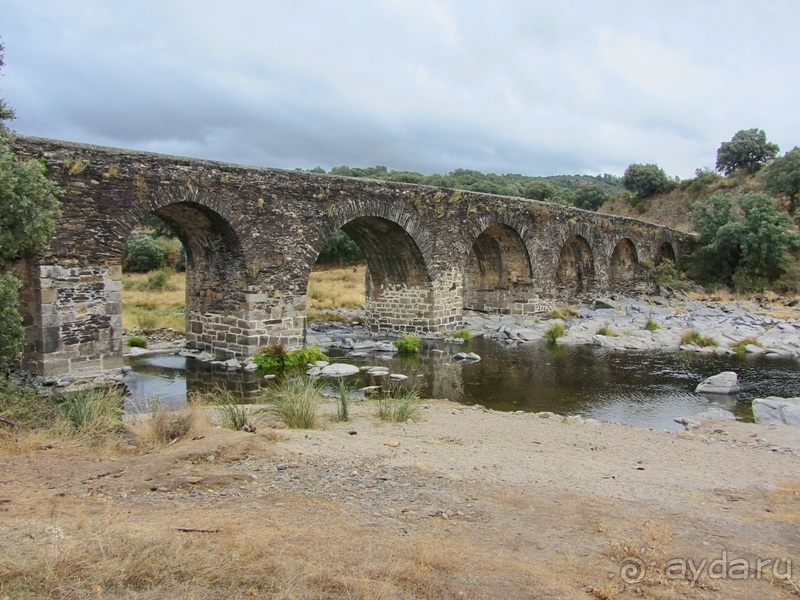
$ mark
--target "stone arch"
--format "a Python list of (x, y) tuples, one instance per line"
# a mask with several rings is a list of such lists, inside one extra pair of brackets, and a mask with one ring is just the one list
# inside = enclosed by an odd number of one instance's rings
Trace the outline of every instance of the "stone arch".
[[(350, 206), (349, 214), (338, 219), (342, 223), (338, 228), (345, 232), (360, 248), (367, 262), (366, 279), (365, 322), (370, 330), (425, 331), (445, 329), (456, 317), (450, 313), (449, 308), (441, 299), (442, 282), (434, 280), (417, 237), (413, 235), (414, 223), (401, 214), (377, 214), (373, 211), (360, 214)], [(319, 246), (320, 250), (325, 240), (321, 236)]]
[(518, 232), (508, 225), (496, 223), (485, 228), (477, 237), (472, 245), (468, 261), (464, 273), (464, 308), (488, 312), (511, 313), (515, 302), (524, 302), (533, 296), (532, 266), (527, 248)]
[(367, 261), (367, 298), (374, 298), (380, 295), (381, 291), (389, 287), (405, 286), (411, 288), (423, 288), (429, 286), (430, 280), (427, 266), (420, 250), (413, 237), (400, 225), (383, 217), (365, 216), (356, 218), (344, 224), (341, 228), (360, 248)]
[(673, 246), (669, 241), (665, 241), (661, 243), (656, 252), (655, 263), (657, 265), (665, 261), (665, 260), (669, 260), (674, 263), (676, 263), (676, 254)]
[(226, 198), (204, 194), (192, 185), (180, 186), (167, 186), (154, 190), (144, 202), (131, 211), (132, 224), (129, 231), (147, 214), (153, 214), (163, 220), (180, 240), (186, 255), (186, 327), (185, 332), (187, 347), (208, 352), (218, 357), (229, 357), (252, 353), (257, 344), (247, 336), (248, 327), (241, 327), (249, 318), (248, 288), (250, 275), (241, 237), (233, 227)]
[(612, 288), (616, 285), (623, 285), (631, 281), (635, 278), (637, 268), (639, 264), (637, 251), (633, 242), (628, 238), (622, 238), (616, 245), (612, 253), (609, 268), (609, 277)]
[(560, 253), (556, 276), (556, 285), (569, 295), (579, 295), (590, 291), (594, 284), (595, 272), (593, 255), (588, 240), (579, 234), (573, 234), (564, 241)]

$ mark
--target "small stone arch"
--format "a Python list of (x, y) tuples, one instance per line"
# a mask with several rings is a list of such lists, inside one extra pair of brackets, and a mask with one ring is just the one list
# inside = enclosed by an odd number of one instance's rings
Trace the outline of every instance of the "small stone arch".
[(595, 272), (594, 261), (590, 245), (584, 237), (574, 233), (564, 241), (560, 253), (556, 276), (556, 285), (569, 295), (575, 296), (586, 293), (594, 287)]
[(635, 279), (636, 275), (636, 271), (639, 265), (638, 254), (634, 244), (629, 238), (622, 238), (616, 245), (612, 253), (609, 268), (609, 277), (612, 288), (615, 286), (624, 285)]
[(501, 313), (511, 313), (515, 302), (524, 302), (532, 297), (533, 293), (532, 267), (528, 251), (519, 233), (508, 225), (497, 223), (486, 227), (477, 237), (472, 246), (464, 274), (464, 308), (472, 310)]
[(660, 244), (657, 250), (655, 260), (655, 264), (657, 265), (667, 260), (671, 261), (673, 264), (676, 263), (676, 254), (673, 246), (669, 241), (665, 241)]

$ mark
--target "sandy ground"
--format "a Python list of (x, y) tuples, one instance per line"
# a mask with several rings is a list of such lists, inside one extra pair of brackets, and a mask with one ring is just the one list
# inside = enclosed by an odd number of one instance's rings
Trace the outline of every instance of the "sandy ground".
[(211, 598), (783, 598), (800, 596), (800, 430), (729, 422), (708, 423), (693, 432), (667, 433), (611, 424), (576, 424), (530, 414), (498, 413), (442, 401), (428, 401), (413, 423), (389, 424), (377, 420), (368, 401), (354, 405), (350, 423), (321, 422), (320, 430), (278, 430), (263, 426), (254, 434), (209, 427), (200, 435), (145, 454), (125, 450), (109, 455), (64, 441), (51, 445), (5, 446), (0, 459), (0, 598), (32, 597)]

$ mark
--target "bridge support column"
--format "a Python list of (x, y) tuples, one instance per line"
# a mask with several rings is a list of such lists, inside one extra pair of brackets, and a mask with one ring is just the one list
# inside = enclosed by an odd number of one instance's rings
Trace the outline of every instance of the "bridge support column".
[(26, 329), (22, 365), (25, 370), (43, 375), (79, 375), (101, 371), (122, 366), (121, 268), (117, 266), (85, 266), (29, 265), (23, 277), (22, 305)]
[(366, 324), (371, 331), (437, 332), (451, 330), (459, 327), (462, 321), (462, 276), (456, 271), (451, 271), (428, 286), (422, 287), (410, 286), (403, 284), (374, 285), (368, 272), (367, 283), (365, 313)]

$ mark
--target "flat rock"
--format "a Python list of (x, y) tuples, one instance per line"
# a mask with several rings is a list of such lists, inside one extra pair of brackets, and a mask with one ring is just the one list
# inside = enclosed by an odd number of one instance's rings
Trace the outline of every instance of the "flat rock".
[(359, 373), (360, 369), (356, 366), (345, 363), (335, 363), (323, 367), (320, 371), (320, 375), (331, 377), (341, 377), (353, 375)]

